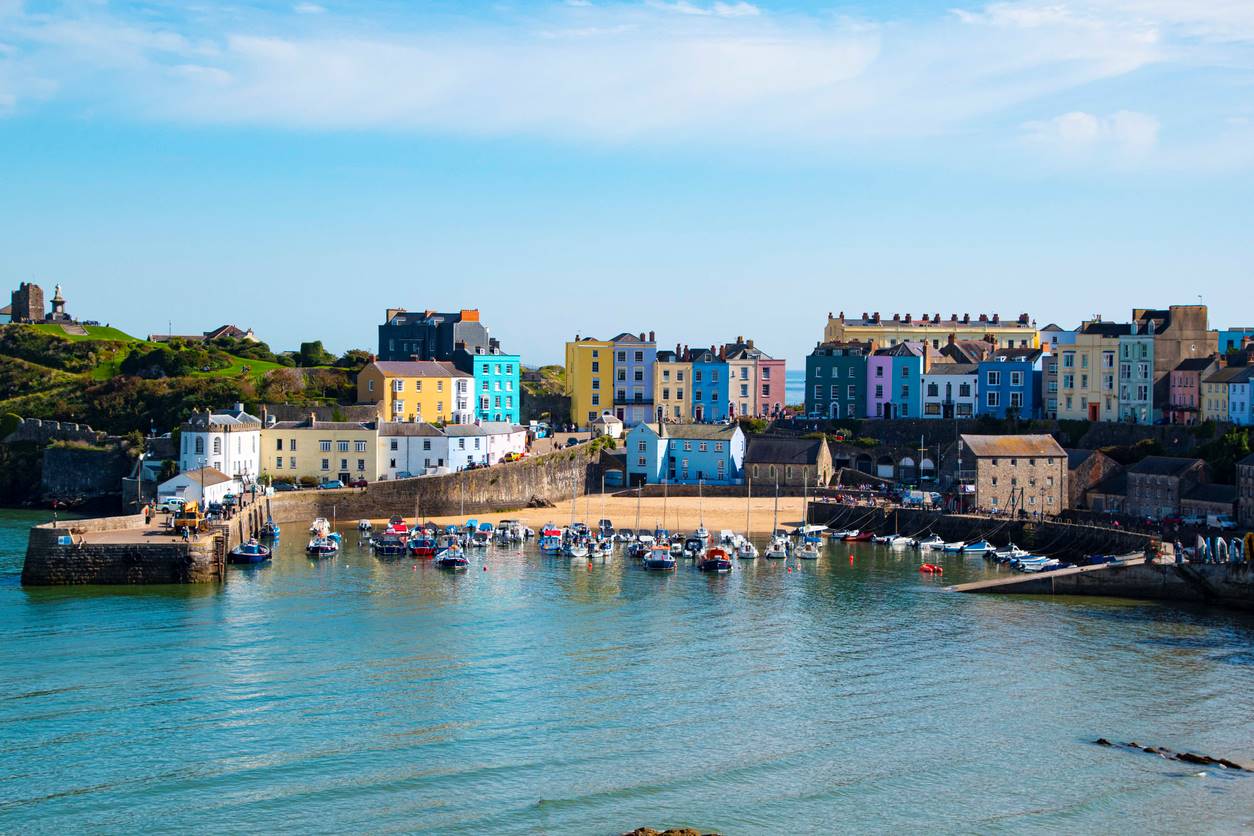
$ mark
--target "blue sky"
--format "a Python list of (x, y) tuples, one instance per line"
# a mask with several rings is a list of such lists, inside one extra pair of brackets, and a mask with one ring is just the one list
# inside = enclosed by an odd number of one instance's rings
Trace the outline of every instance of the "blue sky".
[(1249, 323), (1254, 273), (1254, 4), (1243, 0), (1017, 0), (965, 3), (652, 2), (454, 3), (67, 3), (0, 0), (0, 264), (7, 282), (63, 283), (73, 312), (139, 332), (203, 330), (226, 321), (252, 327), (279, 350), (316, 336), (333, 348), (371, 347), (384, 307), (481, 308), (494, 334), (529, 361), (556, 361), (568, 337), (655, 329), (661, 343), (706, 344), (744, 334), (795, 367), (820, 336), (827, 311), (1032, 313), (1041, 325), (1205, 298), (1218, 325)]

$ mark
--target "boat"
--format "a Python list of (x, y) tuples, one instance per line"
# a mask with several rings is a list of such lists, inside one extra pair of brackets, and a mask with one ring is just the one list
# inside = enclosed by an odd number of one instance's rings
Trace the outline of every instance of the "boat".
[(938, 535), (934, 534), (925, 539), (918, 539), (914, 541), (914, 546), (923, 551), (936, 550), (944, 547), (945, 541)]
[(663, 548), (659, 546), (655, 548), (644, 557), (643, 562), (644, 569), (655, 570), (672, 570), (676, 568), (676, 561), (668, 549)]
[(228, 553), (227, 562), (234, 564), (255, 564), (271, 560), (271, 550), (266, 546), (262, 545), (255, 539), (250, 539), (249, 541), (239, 544)]
[(589, 554), (589, 549), (585, 542), (580, 538), (575, 538), (567, 542), (563, 548), (563, 554), (572, 558), (586, 558)]
[(803, 542), (794, 549), (794, 556), (802, 560), (817, 560), (820, 556), (820, 548), (819, 543), (815, 540), (808, 537), (803, 540)]
[(856, 531), (852, 532), (847, 530), (829, 530), (826, 534), (831, 540), (843, 540), (852, 533), (856, 533)]
[(913, 544), (913, 538), (903, 535), (895, 535), (888, 541), (888, 545), (893, 548), (905, 548)]
[(735, 549), (737, 559), (748, 560), (755, 559), (759, 556), (759, 552), (756, 546), (747, 538), (741, 538), (741, 540)]
[(943, 574), (943, 568), (937, 564), (929, 563), (924, 563), (919, 568), (919, 572), (930, 574)]
[(260, 534), (261, 538), (274, 540), (280, 538), (281, 527), (271, 519), (268, 519), (262, 527)]
[(701, 555), (705, 550), (707, 545), (708, 537), (704, 540), (694, 534), (685, 540), (683, 546), (683, 556), (690, 559), (694, 559)]
[(481, 528), (473, 533), (468, 546), (475, 548), (487, 548), (491, 541), (491, 533)]
[(436, 539), (424, 531), (423, 533), (411, 538), (408, 542), (408, 548), (411, 554), (420, 557), (434, 557), (436, 550)]
[(698, 479), (698, 486), (699, 518), (699, 523), (692, 536), (701, 543), (702, 550), (708, 545), (710, 538), (710, 534), (704, 525), (703, 506), (703, 480)]
[(309, 529), (310, 535), (316, 538), (320, 537), (324, 537), (331, 531), (331, 526), (328, 520), (322, 517), (319, 517), (314, 520)]
[(997, 562), (1004, 563), (1014, 559), (1024, 558), (1030, 556), (1029, 552), (1018, 547), (1015, 544), (1011, 543), (1005, 547), (990, 553), (986, 552), (984, 556), (987, 558), (991, 556)]
[(446, 535), (441, 537), (437, 547), (437, 551), (434, 562), (437, 567), (454, 570), (468, 568), (469, 562), (460, 546), (456, 537), (452, 535)]
[(672, 556), (677, 558), (684, 557), (686, 553), (685, 550), (684, 545), (680, 540), (676, 539), (669, 544), (669, 551)]
[(995, 546), (986, 540), (981, 539), (972, 543), (965, 545), (962, 550), (963, 555), (983, 555), (986, 553), (995, 551)]
[(790, 541), (787, 538), (776, 535), (772, 539), (770, 544), (765, 551), (764, 556), (769, 559), (783, 559), (788, 557)]
[(323, 557), (334, 556), (339, 551), (339, 544), (337, 538), (322, 536), (311, 538), (307, 545), (306, 552), (313, 557)]
[(727, 553), (722, 547), (714, 547), (707, 550), (704, 556), (698, 562), (697, 567), (700, 571), (722, 573), (730, 572), (732, 568), (732, 562), (729, 558)]
[(398, 516), (392, 516), (389, 521), (385, 529), (385, 534), (401, 536), (402, 537), (408, 535), (409, 531), (408, 525), (402, 517)]
[(371, 532), (373, 529), (373, 525), (368, 519), (360, 519), (357, 524), (357, 530), (361, 532)]
[(403, 556), (407, 549), (407, 541), (401, 535), (385, 533), (375, 537), (371, 541), (371, 546), (377, 556)]
[(1021, 561), (1018, 566), (1019, 571), (1027, 573), (1037, 573), (1057, 569), (1063, 567), (1063, 562), (1057, 559), (1047, 558), (1042, 558), (1038, 560), (1029, 560)]
[(719, 544), (727, 546), (734, 546), (738, 541), (739, 535), (735, 534), (732, 530), (726, 529), (720, 530), (719, 539)]
[(965, 545), (965, 541), (946, 542), (940, 549), (945, 553), (961, 553)]
[(894, 534), (885, 534), (883, 535), (875, 535), (870, 538), (873, 543), (887, 545), (897, 536)]
[(847, 535), (844, 539), (845, 542), (866, 542), (872, 540), (873, 536), (873, 533), (869, 531), (857, 531)]
[(613, 541), (610, 539), (602, 539), (596, 543), (591, 550), (590, 554), (602, 560), (608, 560), (612, 557), (613, 551)]
[(631, 529), (620, 529), (615, 531), (613, 538), (614, 542), (626, 543), (630, 543), (634, 541), (636, 537), (635, 531)]

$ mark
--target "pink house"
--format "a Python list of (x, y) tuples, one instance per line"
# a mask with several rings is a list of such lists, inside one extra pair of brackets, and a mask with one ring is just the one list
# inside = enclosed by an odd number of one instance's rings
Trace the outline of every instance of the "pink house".
[(1187, 358), (1170, 372), (1168, 402), (1164, 410), (1164, 415), (1169, 423), (1191, 425), (1199, 422), (1200, 404), (1200, 388), (1202, 379), (1217, 368), (1216, 356), (1203, 358)]
[(720, 352), (720, 356), (729, 366), (733, 389), (730, 394), (734, 404), (741, 395), (741, 386), (749, 397), (738, 402), (743, 403), (751, 401), (752, 414), (760, 417), (771, 417), (779, 415), (785, 407), (786, 389), (785, 372), (785, 361), (771, 357), (755, 347), (753, 340), (737, 336), (736, 342), (725, 344)]

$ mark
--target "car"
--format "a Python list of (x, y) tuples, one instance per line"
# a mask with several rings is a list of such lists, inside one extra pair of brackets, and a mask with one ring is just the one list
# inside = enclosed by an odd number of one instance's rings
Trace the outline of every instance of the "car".
[(504, 455), (502, 460), (505, 462), (513, 462), (523, 460), (525, 453), (509, 452)]
[(161, 504), (161, 509), (172, 513), (182, 510), (185, 504), (186, 500), (180, 497), (167, 497)]
[(297, 484), (289, 482), (275, 482), (272, 486), (273, 490), (277, 492), (292, 492), (300, 490), (300, 488)]
[(566, 440), (564, 447), (571, 447), (576, 446), (580, 443), (580, 439), (576, 437), (571, 437)]
[(317, 489), (322, 490), (341, 489), (345, 487), (342, 481), (338, 480), (329, 480), (318, 484)]
[(395, 478), (399, 480), (400, 479), (407, 479), (414, 478), (416, 475), (408, 471), (401, 471), (396, 474)]
[(368, 481), (363, 478), (359, 478), (349, 482), (349, 487), (354, 488), (364, 488), (368, 486)]
[(1205, 521), (1204, 518), (1198, 515), (1185, 515), (1180, 518), (1180, 524), (1188, 526), (1199, 526), (1203, 525)]

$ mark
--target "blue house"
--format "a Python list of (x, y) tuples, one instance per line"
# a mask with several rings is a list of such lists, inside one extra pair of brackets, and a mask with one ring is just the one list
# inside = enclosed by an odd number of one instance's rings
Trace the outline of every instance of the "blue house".
[(692, 420), (699, 423), (726, 421), (728, 417), (729, 391), (729, 368), (726, 361), (712, 349), (695, 349), (690, 351), (689, 359), (692, 364), (691, 380), (692, 404)]
[(1043, 351), (1035, 348), (1008, 348), (995, 350), (990, 357), (979, 364), (977, 415), (988, 415), (998, 418), (1015, 417), (1028, 419), (1038, 417), (1041, 407), (1041, 386), (1043, 371)]
[(631, 429), (625, 438), (628, 484), (648, 483), (695, 484), (699, 482), (718, 485), (740, 484), (742, 480), (746, 440), (738, 424), (670, 424), (642, 423)]
[(653, 400), (654, 394), (654, 376), (657, 352), (654, 332), (635, 334), (621, 333), (612, 339), (614, 355), (614, 414), (628, 427), (655, 419)]
[(866, 417), (885, 418), (917, 418), (922, 416), (922, 376), (925, 364), (925, 348), (921, 343), (903, 342), (887, 348), (876, 350), (867, 361), (867, 406)]
[(520, 355), (503, 353), (496, 339), (490, 339), (488, 346), (475, 346), (472, 351), (460, 343), (453, 355), (453, 364), (461, 371), (473, 375), (474, 397), (474, 414), (478, 421), (499, 421), (517, 424), (520, 419)]
[(1246, 338), (1254, 338), (1254, 327), (1235, 327), (1227, 329), (1221, 329), (1218, 333), (1218, 350), (1220, 355), (1239, 350)]

